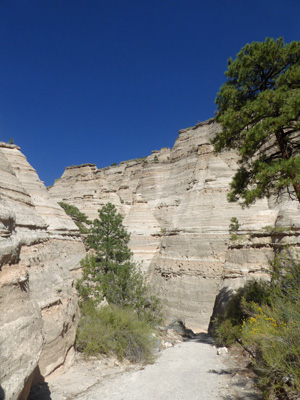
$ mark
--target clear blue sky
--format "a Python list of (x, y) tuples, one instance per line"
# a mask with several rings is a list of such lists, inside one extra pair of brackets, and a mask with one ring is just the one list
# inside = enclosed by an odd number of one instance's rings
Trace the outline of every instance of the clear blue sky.
[(286, 42), (300, 39), (300, 0), (70, 0), (0, 0), (0, 140), (8, 141), (12, 136), (46, 185), (50, 185), (61, 176), (66, 166), (91, 162), (100, 168), (129, 159), (150, 155), (152, 150), (173, 146), (179, 130), (214, 116), (216, 93), (223, 82), (228, 58), (235, 55), (247, 42), (262, 41), (268, 36), (275, 38), (283, 36)]

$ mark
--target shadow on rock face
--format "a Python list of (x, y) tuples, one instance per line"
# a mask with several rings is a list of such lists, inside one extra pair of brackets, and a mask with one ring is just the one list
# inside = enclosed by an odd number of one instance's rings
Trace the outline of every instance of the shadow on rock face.
[(5, 393), (1, 385), (0, 386), (0, 400), (4, 400), (5, 398)]
[(194, 333), (194, 331), (186, 327), (183, 321), (179, 319), (177, 319), (167, 326), (167, 329), (171, 329), (173, 330), (182, 337), (184, 341), (195, 341), (200, 343), (204, 343), (213, 345), (214, 341), (210, 334), (204, 332), (202, 333)]
[(31, 388), (27, 400), (52, 400), (51, 395), (51, 393), (48, 384), (45, 380), (43, 376), (41, 375), (39, 367), (35, 370), (34, 379), (33, 377)]
[(220, 291), (216, 297), (212, 315), (210, 319), (209, 327), (208, 328), (208, 332), (213, 335), (214, 333), (215, 328), (214, 323), (214, 319), (219, 315), (223, 313), (224, 313), (226, 306), (228, 303), (233, 293), (233, 290), (227, 287), (223, 287)]
[(196, 336), (194, 332), (190, 329), (186, 328), (186, 327), (183, 321), (179, 319), (177, 319), (172, 322), (168, 327), (167, 325), (167, 329), (171, 329), (184, 338), (193, 338)]
[(48, 384), (45, 382), (36, 385), (32, 387), (29, 395), (28, 400), (52, 400), (51, 394)]

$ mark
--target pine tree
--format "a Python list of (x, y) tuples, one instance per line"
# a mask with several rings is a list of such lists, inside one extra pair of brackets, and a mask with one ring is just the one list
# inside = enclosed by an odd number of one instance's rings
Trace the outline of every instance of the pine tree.
[(245, 46), (237, 55), (236, 60), (228, 59), (227, 80), (218, 93), (216, 100), (218, 111), (215, 119), (222, 125), (222, 130), (212, 142), (217, 152), (227, 149), (236, 149), (240, 154), (239, 167), (231, 183), (231, 190), (228, 196), (229, 201), (241, 201), (243, 205), (249, 205), (257, 199), (272, 195), (278, 196), (285, 190), (300, 202), (300, 136), (300, 42), (292, 42), (286, 45), (281, 37), (276, 40), (268, 38), (263, 42), (253, 42)]
[(127, 307), (135, 310), (139, 316), (143, 317), (150, 322), (158, 321), (160, 317), (160, 309), (158, 300), (149, 294), (149, 290), (142, 273), (132, 260), (132, 253), (128, 246), (130, 236), (123, 225), (123, 217), (117, 211), (113, 204), (108, 203), (99, 210), (99, 218), (94, 220), (87, 239), (87, 243), (94, 250), (93, 254), (87, 256), (82, 262), (82, 267), (83, 273), (82, 277), (77, 283), (76, 287), (83, 301), (93, 301), (96, 305), (105, 297), (108, 303), (123, 307)]

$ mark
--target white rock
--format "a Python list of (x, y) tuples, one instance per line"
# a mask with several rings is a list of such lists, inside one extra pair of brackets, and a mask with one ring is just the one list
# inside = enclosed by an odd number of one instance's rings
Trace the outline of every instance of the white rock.
[(228, 354), (228, 350), (227, 347), (221, 347), (217, 349), (217, 355), (223, 355)]
[[(85, 252), (76, 226), (50, 196), (35, 172), (17, 146), (9, 146), (0, 142), (0, 174), (1, 178), (0, 199), (0, 323), (0, 378), (1, 386), (5, 392), (5, 399), (16, 400), (22, 391), (22, 398), (27, 398), (31, 383), (37, 376), (38, 370), (44, 377), (59, 367), (70, 363), (74, 355), (73, 347), (79, 315), (76, 296), (73, 285), (73, 277), (70, 270), (79, 267), (79, 262)], [(61, 290), (57, 291), (58, 286)]]
[[(93, 219), (97, 216), (97, 210), (108, 202), (113, 202), (124, 217), (124, 223), (131, 233), (130, 245), (136, 261), (142, 262), (142, 268), (147, 274), (156, 291), (162, 299), (165, 306), (165, 314), (168, 321), (178, 318), (185, 319), (186, 325), (194, 329), (207, 329), (214, 306), (216, 296), (220, 289), (241, 284), (251, 276), (266, 277), (269, 261), (274, 255), (274, 240), (267, 235), (262, 235), (264, 227), (279, 222), (283, 226), (285, 221), (295, 223), (294, 235), (296, 238), (300, 227), (300, 214), (298, 204), (284, 197), (279, 205), (271, 199), (259, 200), (249, 208), (242, 209), (238, 204), (226, 202), (229, 184), (237, 167), (237, 155), (233, 150), (216, 155), (210, 141), (222, 129), (212, 119), (193, 127), (180, 131), (173, 148), (153, 152), (148, 158), (123, 162), (119, 165), (98, 170), (95, 165), (89, 164), (67, 168), (61, 178), (56, 181), (50, 192), (54, 199), (72, 204)], [(237, 217), (241, 226), (237, 241), (231, 241), (229, 234), (229, 224), (232, 217)], [(295, 246), (300, 246), (299, 240), (294, 240)]]

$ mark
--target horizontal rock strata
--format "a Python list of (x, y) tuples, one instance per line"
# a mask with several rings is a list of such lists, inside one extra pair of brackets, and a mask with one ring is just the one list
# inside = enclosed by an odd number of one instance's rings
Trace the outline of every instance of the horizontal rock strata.
[(124, 222), (131, 234), (131, 246), (136, 260), (142, 262), (143, 267), (164, 303), (168, 319), (183, 318), (188, 326), (195, 328), (207, 328), (212, 312), (216, 295), (223, 284), (235, 286), (235, 282), (246, 277), (265, 274), (272, 249), (262, 236), (252, 235), (250, 240), (232, 246), (228, 232), (231, 217), (237, 218), (248, 236), (251, 232), (268, 225), (275, 225), (293, 222), (298, 211), (296, 203), (286, 199), (279, 204), (273, 204), (265, 199), (258, 202), (249, 208), (243, 209), (237, 204), (228, 203), (226, 198), (229, 188), (229, 184), (237, 167), (237, 154), (231, 151), (215, 155), (210, 140), (220, 131), (220, 126), (211, 120), (181, 131), (172, 149), (165, 148), (142, 159), (132, 160), (99, 170), (94, 164), (88, 164), (67, 168), (62, 176), (49, 190), (51, 195), (55, 200), (69, 203), (76, 206), (91, 218), (97, 217), (97, 210), (108, 202), (112, 202), (124, 216)]
[(72, 270), (78, 269), (80, 260), (84, 255), (85, 251), (75, 224), (49, 196), (48, 192), (17, 146), (0, 143), (0, 172), (1, 176), (0, 195), (0, 362), (0, 383), (6, 399), (26, 399), (32, 383), (42, 376), (46, 376), (72, 358), (72, 354), (78, 317), (77, 297), (74, 292)]

